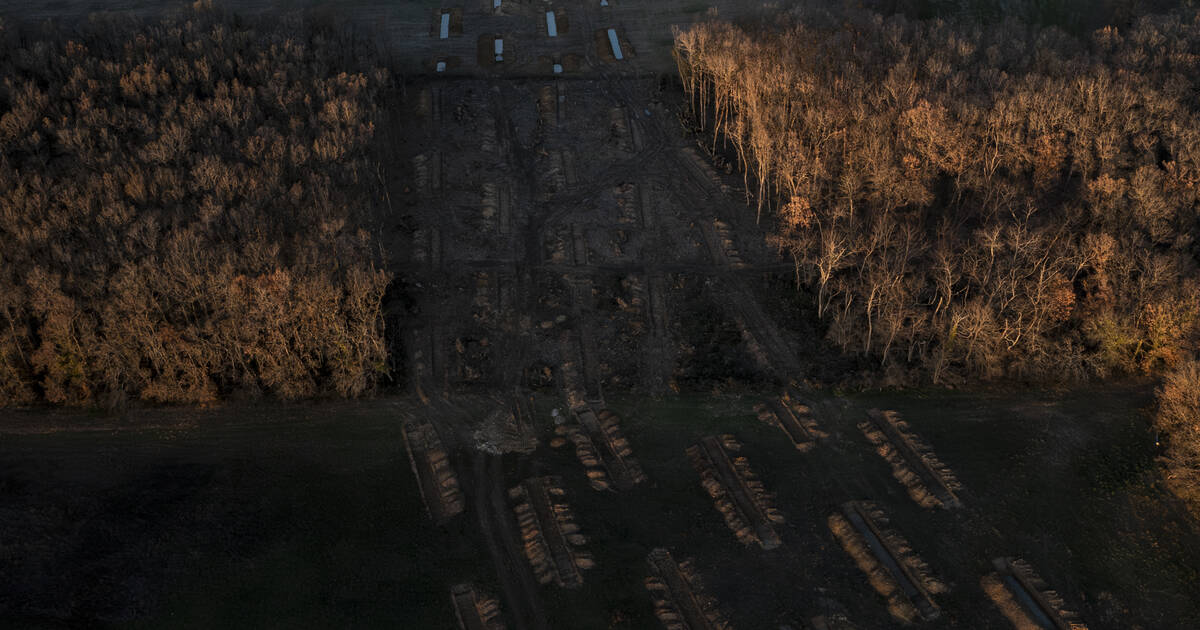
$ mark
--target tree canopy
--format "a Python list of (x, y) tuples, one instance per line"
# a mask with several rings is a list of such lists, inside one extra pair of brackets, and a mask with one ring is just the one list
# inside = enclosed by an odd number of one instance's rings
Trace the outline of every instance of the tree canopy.
[(380, 302), (390, 277), (381, 268), (380, 252), (362, 226), (374, 199), (376, 173), (371, 158), (380, 91), (389, 80), (383, 70), (348, 71), (337, 62), (353, 55), (347, 39), (294, 18), (269, 23), (245, 20), (202, 9), (152, 23), (95, 18), (78, 32), (1, 33), (0, 55), (0, 405), (40, 401), (72, 405), (115, 404), (130, 398), (156, 402), (204, 403), (244, 389), (290, 398), (323, 394), (350, 396), (369, 390), (386, 368)]
[(847, 352), (875, 360), (905, 382), (1008, 378), (1077, 379), (1154, 371), (1175, 365), (1197, 349), (1200, 336), (1197, 228), (1200, 204), (1200, 16), (1195, 10), (1142, 18), (1129, 29), (1104, 28), (1082, 42), (1058, 30), (1007, 21), (986, 27), (975, 24), (881, 16), (870, 12), (807, 10), (768, 25), (745, 27), (711, 21), (677, 33), (675, 56), (697, 120), (709, 132), (708, 142), (737, 154), (760, 213), (766, 208), (775, 245), (794, 259), (798, 283), (812, 290), (829, 340)]

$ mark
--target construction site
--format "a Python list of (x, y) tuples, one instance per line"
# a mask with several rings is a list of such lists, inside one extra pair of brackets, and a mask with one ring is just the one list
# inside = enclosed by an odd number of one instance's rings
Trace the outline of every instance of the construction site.
[[(384, 179), (391, 213), (380, 235), (405, 286), (407, 306), (388, 321), (401, 329), (399, 369), (409, 393), (379, 400), (249, 412), (239, 419), (135, 432), (154, 445), (167, 442), (184, 478), (195, 472), (203, 506), (170, 514), (170, 538), (195, 525), (200, 546), (237, 539), (236, 555), (205, 552), (160, 568), (173, 594), (137, 595), (124, 581), (105, 589), (112, 602), (76, 614), (120, 622), (287, 623), (295, 627), (395, 627), (472, 630), (642, 629), (846, 630), (899, 627), (1095, 630), (1196, 628), (1200, 537), (1173, 508), (1153, 503), (1143, 475), (1154, 446), (1142, 447), (1109, 474), (1113, 437), (1142, 418), (1147, 393), (1137, 388), (1073, 394), (856, 393), (844, 395), (805, 384), (817, 342), (768, 296), (770, 287), (791, 282), (794, 265), (769, 246), (737, 172), (687, 127), (670, 53), (672, 28), (712, 15), (753, 18), (762, 9), (731, 2), (472, 0), (462, 5), (410, 2), (404, 8), (355, 2), (360, 21), (405, 71), (390, 114), (398, 122)], [(282, 471), (319, 489), (319, 507), (282, 491), (228, 528), (203, 515), (258, 488), (256, 466)], [(38, 484), (15, 453), (76, 453), (79, 445), (54, 446), (54, 432), (5, 435), (14, 482), (32, 506)], [(60, 617), (38, 595), (58, 583), (44, 575), (17, 598), (0, 598), (0, 614), (37, 622)], [(298, 438), (266, 437), (284, 422), (301, 422), (303, 437), (323, 440), (320, 453), (306, 453)], [(303, 574), (304, 588), (286, 588), (296, 558), (320, 557), (326, 573)], [(160, 466), (160, 449), (133, 447), (138, 454), (120, 465), (130, 474)], [(262, 456), (228, 444), (213, 461), (208, 447), (249, 434), (269, 445)], [(355, 524), (345, 546), (322, 546), (342, 514)], [(246, 533), (267, 519), (285, 542), (272, 546)], [(216, 565), (240, 576), (219, 588), (202, 575)], [(196, 593), (216, 593), (238, 603), (206, 609)], [(16, 550), (39, 544), (28, 534), (11, 539)], [(309, 522), (308, 509), (340, 513)], [(17, 581), (0, 568), (0, 592)]]

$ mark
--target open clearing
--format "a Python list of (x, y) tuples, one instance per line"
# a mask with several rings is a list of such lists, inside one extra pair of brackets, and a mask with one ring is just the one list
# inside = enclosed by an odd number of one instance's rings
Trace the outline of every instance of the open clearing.
[[(467, 513), (437, 527), (426, 514), (402, 443), (401, 420), (432, 415), (415, 399), (198, 411), (141, 411), (126, 420), (161, 428), (6, 434), (0, 442), (0, 523), (6, 562), (0, 566), (0, 620), (9, 626), (42, 627), (93, 619), (132, 627), (190, 626), (393, 627), (398, 619), (415, 628), (452, 629), (457, 623), (448, 592), (464, 582), (499, 598), (504, 623), (515, 629), (514, 615), (543, 616), (548, 628), (657, 628), (652, 598), (643, 585), (649, 552), (666, 545), (677, 558), (689, 558), (733, 628), (758, 628), (845, 615), (860, 628), (892, 627), (886, 604), (829, 532), (825, 519), (846, 501), (869, 499), (886, 507), (888, 518), (951, 591), (936, 596), (941, 615), (923, 628), (1011, 628), (979, 584), (998, 557), (1023, 557), (1091, 629), (1193, 629), (1200, 620), (1195, 594), (1200, 536), (1152, 483), (1152, 446), (1131, 439), (1144, 425), (1148, 391), (1111, 389), (1064, 395), (1054, 393), (813, 396), (809, 403), (831, 437), (805, 454), (755, 416), (759, 396), (608, 397), (651, 480), (624, 493), (594, 492), (572, 451), (547, 446), (555, 428), (549, 411), (563, 404), (552, 390), (534, 398), (534, 426), (542, 445), (529, 455), (483, 456), (482, 473), (467, 450), (450, 453), (467, 497)], [(534, 474), (559, 476), (595, 564), (577, 590), (528, 583), (529, 592), (505, 590), (479, 526), (481, 518), (500, 519), (519, 545), (517, 524), (504, 492)], [(787, 522), (777, 526), (783, 545), (768, 552), (737, 542), (698, 483), (684, 449), (704, 436), (735, 431), (756, 473), (767, 481)], [(912, 502), (856, 426), (870, 408), (896, 409), (946, 458), (973, 494), (960, 510), (927, 510)], [(508, 406), (509, 401), (464, 397), (456, 409), (440, 403), (435, 417), (449, 425)], [(517, 545), (508, 581), (518, 581), (529, 564)], [(23, 427), (31, 414), (7, 413), (2, 426)], [(487, 507), (494, 487), (501, 502), (496, 510)], [(63, 413), (60, 422), (88, 420)]]

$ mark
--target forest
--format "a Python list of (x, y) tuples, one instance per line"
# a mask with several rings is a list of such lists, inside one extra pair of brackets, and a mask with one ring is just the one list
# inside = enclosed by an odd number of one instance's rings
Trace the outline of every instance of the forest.
[(381, 93), (389, 74), (362, 61), (371, 59), (343, 35), (295, 17), (265, 22), (201, 8), (150, 23), (119, 17), (96, 17), (73, 30), (0, 28), (0, 380), (0, 406), (40, 402), (78, 406), (118, 406), (131, 399), (159, 403), (206, 403), (236, 395), (271, 395), (287, 399), (323, 395), (352, 396), (371, 390), (387, 370), (380, 302), (389, 281), (378, 245), (361, 227), (376, 198), (378, 175), (372, 156)]
[(1193, 361), (1200, 343), (1200, 245), (1195, 241), (1200, 217), (1200, 10), (1185, 9), (1141, 18), (1127, 28), (1103, 27), (1081, 41), (1059, 29), (1008, 20), (995, 23), (887, 18), (868, 11), (804, 10), (769, 25), (707, 22), (676, 34), (676, 58), (694, 118), (711, 150), (735, 155), (745, 178), (747, 199), (771, 233), (772, 243), (793, 262), (797, 289), (811, 293), (830, 344), (875, 365), (891, 384), (948, 384), (983, 381), (1075, 382), (1127, 376), (1164, 375), (1159, 420), (1170, 446), (1173, 483), (1194, 488), (1200, 479), (1200, 372)]

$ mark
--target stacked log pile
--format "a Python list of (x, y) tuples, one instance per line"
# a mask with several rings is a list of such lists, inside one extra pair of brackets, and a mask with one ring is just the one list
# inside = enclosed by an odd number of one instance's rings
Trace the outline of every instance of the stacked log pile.
[[(592, 488), (596, 490), (612, 490), (612, 483), (595, 446), (590, 437), (576, 424), (556, 426), (556, 433), (568, 439), (574, 445), (576, 457), (585, 468), (585, 473)], [(559, 444), (566, 443), (560, 440)]]
[(436, 431), (428, 421), (415, 420), (405, 423), (402, 427), (402, 434), (412, 470), (416, 476), (422, 499), (431, 518), (440, 523), (462, 512), (465, 507), (465, 500), (447, 453), (440, 440)]
[(906, 540), (896, 532), (887, 528), (888, 520), (883, 511), (873, 504), (865, 502), (850, 502), (843, 505), (840, 513), (835, 513), (828, 518), (828, 526), (841, 545), (866, 575), (872, 587), (887, 600), (889, 610), (893, 616), (905, 622), (912, 622), (918, 619), (932, 620), (940, 616), (940, 611), (932, 595), (946, 592), (946, 586), (931, 574), (927, 565), (915, 554)]
[(501, 619), (499, 603), (495, 598), (481, 594), (472, 584), (457, 584), (451, 588), (451, 598), (460, 630), (505, 630), (506, 626)]
[(755, 411), (759, 420), (765, 423), (778, 428), (788, 437), (798, 451), (805, 452), (814, 447), (817, 440), (827, 437), (827, 433), (821, 430), (813, 415), (809, 406), (787, 393), (780, 397), (755, 406)]
[(608, 446), (609, 450), (622, 465), (624, 481), (630, 486), (644, 482), (647, 478), (639, 463), (634, 456), (628, 440), (622, 433), (619, 416), (607, 408), (596, 411), (596, 418), (598, 422), (598, 429)]
[(564, 437), (574, 444), (576, 456), (583, 465), (590, 484), (595, 490), (626, 490), (646, 480), (646, 476), (634, 455), (628, 440), (622, 433), (618, 416), (606, 408), (594, 413), (590, 407), (583, 406), (573, 411), (576, 422), (561, 424), (555, 428), (560, 439), (556, 443), (565, 445)]
[(713, 500), (715, 506), (724, 518), (727, 525), (739, 540), (745, 544), (757, 543), (765, 549), (770, 549), (782, 544), (772, 525), (784, 523), (784, 516), (773, 506), (774, 496), (766, 491), (743, 457), (730, 458), (728, 452), (738, 452), (742, 447), (732, 435), (724, 435), (719, 438), (709, 436), (687, 449), (687, 453), (700, 477), (701, 485)]
[(1088, 630), (1075, 612), (1068, 609), (1062, 598), (1043, 581), (1028, 563), (1020, 559), (998, 558), (993, 561), (997, 571), (982, 578), (980, 583), (985, 592), (1017, 630)]
[(726, 621), (714, 599), (705, 594), (702, 582), (689, 561), (676, 563), (667, 549), (657, 548), (650, 553), (647, 559), (652, 574), (644, 582), (654, 601), (655, 614), (667, 630), (731, 630), (732, 626)]
[(595, 562), (590, 553), (579, 548), (588, 541), (582, 534), (567, 503), (560, 479), (552, 477), (533, 477), (510, 489), (509, 494), (521, 533), (526, 556), (538, 581), (543, 584), (553, 582), (564, 588), (577, 588), (583, 584), (582, 571), (595, 567)]
[(874, 409), (868, 412), (868, 419), (857, 426), (876, 448), (877, 453), (891, 465), (894, 477), (906, 488), (910, 497), (920, 505), (929, 508), (935, 507), (952, 508), (963, 507), (958, 494), (963, 488), (951, 470), (939, 460), (928, 445), (910, 431), (908, 424), (895, 412)]

